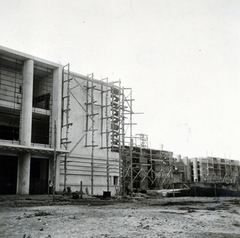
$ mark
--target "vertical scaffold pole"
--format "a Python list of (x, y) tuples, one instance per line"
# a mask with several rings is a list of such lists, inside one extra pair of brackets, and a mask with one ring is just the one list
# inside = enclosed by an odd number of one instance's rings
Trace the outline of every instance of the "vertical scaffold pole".
[[(72, 142), (69, 141), (68, 134), (69, 136), (69, 126), (73, 125), (69, 121), (70, 101), (70, 82), (72, 79), (70, 76), (70, 64), (67, 64), (67, 65), (63, 67), (62, 74), (62, 118), (61, 123), (62, 127), (61, 136), (61, 144), (65, 147), (66, 151), (68, 148), (68, 144)], [(64, 191), (66, 190), (67, 174), (67, 154), (65, 154), (64, 159)], [(65, 81), (65, 69), (67, 66), (67, 78)], [(65, 129), (65, 133), (63, 133), (64, 127)], [(65, 136), (64, 138), (62, 137)], [(65, 114), (65, 118), (64, 116)]]
[(125, 112), (124, 107), (125, 109), (124, 96), (124, 87), (122, 87), (121, 92), (122, 93), (121, 98), (121, 117), (121, 136), (120, 134), (121, 142), (121, 147), (122, 165), (122, 195), (125, 195), (126, 191), (125, 192), (126, 186), (126, 181), (125, 183), (126, 177), (126, 159), (125, 142), (125, 125), (124, 127), (125, 119)]
[(93, 79), (93, 75), (92, 73), (91, 88), (91, 108), (92, 124), (92, 142), (91, 140), (92, 144), (91, 157), (91, 193), (93, 196), (94, 177), (93, 179), (94, 173), (94, 148), (95, 144), (94, 135), (95, 124), (94, 113), (94, 90)]
[[(86, 133), (85, 140), (85, 147), (91, 147), (90, 168), (91, 166), (91, 193), (93, 196), (94, 188), (94, 154), (95, 140), (94, 136), (95, 130), (95, 121), (94, 116), (95, 116), (99, 113), (94, 113), (94, 103), (95, 105), (94, 96), (94, 88), (95, 88), (94, 84), (93, 73), (89, 75), (88, 74), (86, 81), (86, 120), (85, 129)], [(91, 130), (91, 144), (88, 145), (88, 132), (90, 132)], [(90, 127), (89, 126), (89, 118), (91, 119), (92, 123)], [(91, 81), (91, 85), (89, 87), (89, 80)], [(90, 100), (92, 101), (89, 101), (88, 97), (90, 97)], [(89, 93), (90, 90), (90, 95)], [(89, 108), (90, 105), (90, 110)]]
[(109, 121), (108, 112), (108, 102), (109, 98), (108, 100), (109, 95), (108, 92), (109, 92), (108, 87), (108, 78), (105, 80), (107, 80), (106, 83), (107, 83), (106, 88), (106, 93), (105, 97), (106, 95), (105, 102), (105, 108), (106, 124), (106, 139), (107, 159), (106, 164), (107, 166), (106, 165), (107, 179), (107, 191), (109, 191), (109, 123), (108, 119)]
[(123, 177), (122, 179), (123, 174), (122, 167), (122, 150), (121, 137), (122, 129), (121, 131), (122, 123), (121, 125), (122, 119), (122, 112), (121, 107), (122, 109), (121, 100), (121, 93), (122, 95), (121, 86), (121, 82), (119, 79), (118, 91), (119, 89), (119, 105), (118, 109), (119, 123), (119, 139), (118, 137), (119, 141), (119, 195), (122, 195), (122, 189), (123, 191), (122, 182)]
[(133, 163), (132, 165), (133, 161), (132, 151), (133, 149), (133, 142), (132, 127), (132, 112), (133, 114), (132, 107), (132, 89), (130, 89), (130, 152), (131, 168), (131, 196), (133, 196)]
[(53, 202), (55, 201), (55, 197), (56, 183), (55, 185), (56, 181), (56, 156), (57, 158), (56, 151), (56, 145), (57, 137), (56, 139), (57, 134), (56, 121), (54, 121), (54, 157), (53, 172)]

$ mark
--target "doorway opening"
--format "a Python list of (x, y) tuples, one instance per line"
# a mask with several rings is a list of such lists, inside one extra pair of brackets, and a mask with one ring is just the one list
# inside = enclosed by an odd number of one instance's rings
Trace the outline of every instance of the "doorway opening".
[(30, 189), (29, 193), (32, 194), (47, 194), (48, 192), (48, 177), (49, 165), (49, 161), (48, 159), (32, 158), (31, 158), (30, 177)]

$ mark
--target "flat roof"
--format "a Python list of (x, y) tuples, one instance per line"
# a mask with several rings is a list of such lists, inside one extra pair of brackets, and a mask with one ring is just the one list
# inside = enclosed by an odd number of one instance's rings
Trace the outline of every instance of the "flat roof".
[[(15, 50), (5, 47), (0, 45), (0, 54), (1, 54), (7, 57), (22, 60), (20, 61), (24, 61), (30, 59), (34, 60), (39, 66), (46, 67), (52, 69), (59, 68), (63, 68), (64, 66), (58, 63), (55, 63), (38, 57), (28, 54)], [(107, 83), (101, 80), (93, 78), (94, 83), (106, 85), (104, 86), (112, 86), (117, 89), (119, 88), (118, 85), (114, 85), (114, 83), (110, 81)], [(70, 70), (70, 74), (73, 76), (83, 79), (88, 80), (92, 80), (86, 76), (79, 73), (74, 72)], [(67, 70), (64, 70), (65, 73), (67, 73)]]
[(0, 45), (0, 54), (1, 54), (8, 57), (18, 59), (24, 61), (30, 59), (34, 60), (38, 65), (45, 67), (47, 67), (52, 69), (60, 67), (62, 68), (63, 66), (61, 64), (52, 62), (44, 59), (33, 56), (28, 54), (11, 49)]

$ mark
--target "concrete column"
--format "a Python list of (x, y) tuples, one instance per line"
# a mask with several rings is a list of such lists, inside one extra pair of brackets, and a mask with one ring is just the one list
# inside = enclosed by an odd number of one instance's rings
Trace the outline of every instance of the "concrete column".
[(218, 179), (222, 179), (224, 175), (222, 175), (221, 170), (221, 159), (218, 158), (217, 161), (218, 165), (217, 163), (217, 173)]
[(56, 173), (55, 182), (56, 180), (55, 186), (55, 190), (58, 191), (59, 191), (60, 185), (60, 155), (57, 155), (56, 162)]
[(203, 173), (204, 173), (203, 166), (203, 162), (201, 157), (199, 163), (200, 177), (200, 182), (203, 182), (204, 180), (204, 178)]
[(20, 139), (20, 144), (23, 145), (29, 146), (31, 145), (31, 141), (32, 121), (32, 108), (33, 88), (33, 77), (34, 61), (32, 60), (28, 60), (24, 62), (23, 75), (23, 86), (22, 105), (21, 118)]
[[(23, 73), (23, 91), (21, 116), (20, 135), (20, 145), (30, 146), (31, 144), (32, 121), (32, 108), (33, 86), (33, 80), (34, 60), (27, 60), (24, 62)], [(18, 164), (17, 187), (17, 194), (29, 194), (30, 177), (30, 173), (31, 153), (23, 153), (19, 155)]]
[(53, 70), (53, 97), (52, 112), (51, 116), (52, 116), (52, 127), (51, 146), (53, 149), (54, 145), (54, 123), (56, 120), (57, 134), (57, 143), (56, 147), (59, 148), (60, 148), (61, 126), (61, 115), (62, 97), (62, 67), (60, 67)]
[(181, 162), (181, 155), (177, 155), (177, 161), (178, 163)]
[(29, 194), (30, 178), (30, 168), (31, 154), (29, 153), (24, 153), (19, 156), (18, 165), (18, 169), (17, 186), (17, 194)]
[(53, 181), (53, 177), (54, 173), (53, 172), (54, 164), (54, 160), (53, 155), (49, 160), (49, 180)]
[(187, 182), (188, 182), (189, 179), (189, 181), (191, 180), (187, 177), (190, 175), (189, 170), (189, 166), (190, 168), (189, 164), (188, 157), (184, 157), (183, 159), (184, 167), (184, 181)]
[(198, 181), (198, 175), (197, 162), (197, 158), (193, 158), (193, 172), (194, 182)]
[[(56, 168), (55, 185), (55, 190), (58, 191), (59, 191), (60, 185), (60, 162), (61, 156), (59, 155), (57, 155), (56, 160)], [(54, 160), (53, 155), (49, 160), (49, 180), (53, 181), (54, 171)]]
[[(59, 64), (59, 67), (53, 70), (53, 101), (51, 114), (52, 120), (51, 128), (52, 127), (51, 143), (51, 147), (54, 148), (54, 143), (55, 137), (54, 139), (55, 133), (55, 120), (56, 122), (56, 149), (60, 149), (61, 147), (61, 117), (62, 110), (61, 112), (62, 106), (62, 68)], [(57, 155), (56, 161), (55, 182), (55, 190), (57, 191), (59, 190), (60, 180), (60, 155)], [(53, 181), (54, 171), (54, 158), (52, 157), (49, 161), (49, 179)]]

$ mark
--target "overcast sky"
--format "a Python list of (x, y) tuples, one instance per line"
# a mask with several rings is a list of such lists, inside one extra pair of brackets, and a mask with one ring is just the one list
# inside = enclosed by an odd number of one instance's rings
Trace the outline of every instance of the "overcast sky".
[(52, 61), (64, 64), (70, 63), (71, 70), (83, 74), (93, 73), (97, 79), (108, 77), (110, 81), (121, 79), (122, 85), (133, 89), (134, 107), (134, 112), (144, 112), (144, 115), (136, 115), (133, 120), (138, 124), (133, 128), (134, 133), (143, 133), (148, 135), (150, 147), (160, 149), (162, 143), (164, 149), (172, 151), (183, 156), (218, 156), (223, 158), (240, 159), (240, 41), (240, 0), (234, 0), (86, 0), (0, 0), (0, 45)]

